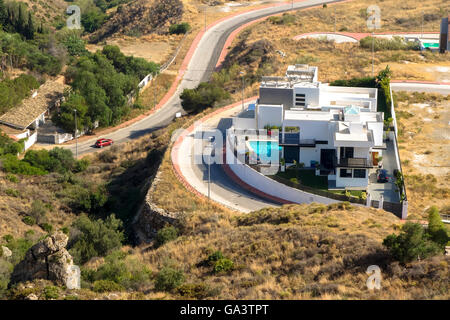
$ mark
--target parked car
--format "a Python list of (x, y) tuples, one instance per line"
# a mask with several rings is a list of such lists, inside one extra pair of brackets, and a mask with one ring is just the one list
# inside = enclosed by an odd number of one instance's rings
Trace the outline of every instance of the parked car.
[(380, 183), (385, 183), (389, 181), (389, 179), (388, 175), (387, 170), (382, 169), (380, 170), (379, 170), (377, 178), (377, 182)]
[(96, 141), (95, 146), (95, 147), (100, 148), (107, 146), (109, 146), (113, 144), (113, 140), (111, 139), (100, 139)]

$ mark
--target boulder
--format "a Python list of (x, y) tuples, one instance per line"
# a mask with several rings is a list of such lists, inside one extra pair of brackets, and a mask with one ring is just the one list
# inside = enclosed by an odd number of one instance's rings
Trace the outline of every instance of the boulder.
[(2, 255), (0, 256), (7, 258), (11, 257), (12, 256), (12, 252), (11, 251), (8, 247), (2, 246), (1, 248), (2, 252)]
[(70, 282), (73, 275), (74, 266), (72, 257), (66, 249), (68, 238), (63, 232), (57, 232), (34, 245), (27, 252), (23, 261), (16, 265), (11, 276), (11, 283), (17, 283), (27, 281), (32, 281), (36, 279), (44, 279), (53, 281), (59, 285), (65, 285)]

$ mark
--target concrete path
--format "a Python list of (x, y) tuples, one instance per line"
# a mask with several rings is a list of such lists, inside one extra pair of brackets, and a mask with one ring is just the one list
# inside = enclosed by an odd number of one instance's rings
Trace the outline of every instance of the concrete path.
[(397, 80), (391, 82), (391, 86), (393, 91), (398, 91), (419, 92), (436, 93), (446, 95), (450, 95), (450, 83), (433, 83), (431, 82), (427, 83), (423, 82), (405, 81)]
[[(208, 195), (208, 164), (203, 161), (199, 164), (194, 163), (194, 145), (195, 141), (202, 138), (202, 133), (217, 128), (222, 132), (224, 139), (226, 130), (231, 126), (232, 122), (231, 117), (238, 113), (242, 108), (241, 104), (233, 108), (223, 111), (204, 121), (202, 126), (195, 128), (184, 137), (176, 152), (172, 154), (172, 160), (178, 164), (183, 179), (198, 192), (207, 197)], [(244, 212), (249, 212), (261, 209), (265, 207), (273, 207), (278, 205), (278, 204), (262, 198), (246, 190), (240, 185), (232, 180), (223, 169), (222, 164), (211, 164), (211, 184), (210, 188), (211, 192), (211, 199), (232, 209)], [(220, 157), (223, 154), (215, 154)]]

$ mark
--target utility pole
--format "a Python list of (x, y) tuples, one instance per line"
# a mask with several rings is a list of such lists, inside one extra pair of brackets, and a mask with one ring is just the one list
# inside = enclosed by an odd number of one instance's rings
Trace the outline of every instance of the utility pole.
[(336, 13), (336, 8), (334, 5), (334, 33), (336, 33), (336, 24), (337, 20)]
[(75, 118), (75, 131), (76, 147), (76, 159), (78, 159), (78, 144), (77, 127), (77, 111), (78, 110), (74, 109), (75, 116), (74, 120)]
[(157, 93), (156, 80), (152, 81), (154, 82), (154, 106), (156, 109), (157, 101)]
[(244, 72), (241, 71), (240, 74), (242, 78), (242, 111), (244, 111), (244, 102), (245, 94), (244, 96), (245, 85)]
[(424, 11), (422, 11), (422, 17), (421, 32), (421, 39), (423, 38), (424, 28)]
[(374, 32), (372, 32), (372, 78), (374, 75), (374, 43), (375, 41), (374, 36)]
[(291, 7), (293, 11), (294, 7), (294, 0), (292, 0), (292, 7)]

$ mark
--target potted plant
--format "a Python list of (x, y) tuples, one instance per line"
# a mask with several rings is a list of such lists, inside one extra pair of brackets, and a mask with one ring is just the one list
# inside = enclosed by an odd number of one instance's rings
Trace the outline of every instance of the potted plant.
[(280, 164), (281, 172), (285, 172), (285, 159), (283, 158), (280, 159)]

